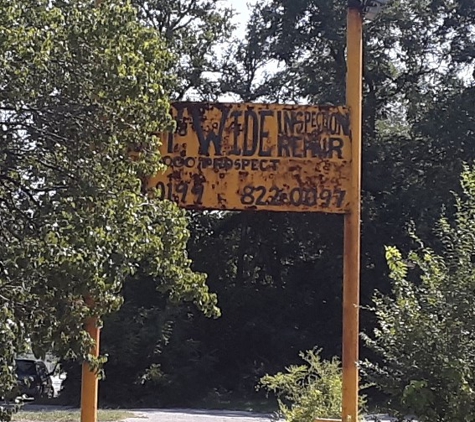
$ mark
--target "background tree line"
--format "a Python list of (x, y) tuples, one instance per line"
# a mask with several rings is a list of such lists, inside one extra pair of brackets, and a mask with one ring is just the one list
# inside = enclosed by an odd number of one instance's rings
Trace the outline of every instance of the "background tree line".
[[(106, 401), (114, 401), (120, 391), (137, 400), (149, 400), (165, 405), (198, 403), (207, 395), (254, 395), (255, 385), (264, 374), (273, 373), (298, 360), (298, 352), (321, 346), (323, 357), (339, 356), (341, 346), (342, 219), (337, 216), (317, 214), (235, 213), (188, 213), (192, 238), (188, 248), (196, 270), (207, 273), (211, 290), (217, 293), (222, 316), (210, 320), (190, 306), (170, 306), (157, 297), (153, 300), (146, 281), (125, 285), (125, 306), (105, 324), (104, 347), (111, 353), (101, 394)], [(463, 164), (475, 159), (474, 130), (473, 22), (475, 6), (469, 1), (419, 0), (395, 2), (385, 14), (365, 28), (363, 194), (362, 304), (370, 306), (375, 289), (388, 294), (391, 290), (385, 253), (385, 245), (397, 245), (404, 254), (416, 245), (408, 229), (412, 223), (427, 243), (441, 246), (432, 230), (443, 211), (449, 220), (455, 211), (452, 192), (459, 192)], [(345, 96), (345, 29), (346, 5), (344, 1), (305, 0), (298, 2), (275, 0), (256, 5), (247, 24), (246, 37), (225, 42), (230, 30), (229, 12), (206, 8), (210, 2), (191, 2), (201, 5), (200, 22), (209, 22), (208, 28), (221, 15), (223, 26), (213, 32), (207, 51), (195, 49), (215, 65), (210, 69), (203, 58), (195, 70), (195, 75), (206, 76), (215, 71), (213, 80), (195, 85), (190, 81), (185, 98), (213, 100), (225, 95), (239, 101), (277, 101), (343, 104)], [(377, 319), (372, 312), (362, 312), (362, 330), (370, 334)], [(185, 1), (168, 2), (175, 13), (190, 4)], [(130, 341), (123, 343), (117, 332), (125, 329)], [(376, 358), (372, 351), (363, 347), (363, 358)], [(225, 50), (224, 54), (217, 53), (216, 45)], [(185, 54), (186, 61), (199, 62)], [(213, 88), (206, 92), (201, 90), (203, 86)]]

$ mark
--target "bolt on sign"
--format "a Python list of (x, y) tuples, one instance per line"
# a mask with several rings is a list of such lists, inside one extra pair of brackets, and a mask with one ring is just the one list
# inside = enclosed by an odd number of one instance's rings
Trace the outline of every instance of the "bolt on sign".
[(200, 103), (183, 102), (173, 104), (171, 112), (176, 122), (176, 131), (162, 136), (162, 161), (167, 167), (166, 171), (150, 179), (148, 187), (155, 188), (160, 198), (177, 202), (181, 207), (195, 209), (255, 210), (345, 213), (349, 208), (349, 199), (351, 156), (349, 113), (345, 107), (241, 103)]

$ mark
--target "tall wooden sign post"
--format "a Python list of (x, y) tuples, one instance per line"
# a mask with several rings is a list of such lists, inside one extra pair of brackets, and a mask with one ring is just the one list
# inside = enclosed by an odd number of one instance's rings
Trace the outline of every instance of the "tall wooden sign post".
[[(361, 129), (362, 75), (362, 13), (360, 0), (349, 0), (347, 38), (347, 107), (264, 104), (198, 103), (174, 103), (170, 112), (176, 121), (176, 132), (163, 135), (161, 153), (167, 171), (149, 179), (149, 186), (160, 199), (168, 199), (185, 208), (202, 209), (339, 213), (344, 215), (343, 342), (343, 399), (342, 422), (356, 422), (358, 418), (359, 298), (360, 270)], [(97, 405), (98, 385), (97, 374), (85, 363), (82, 371), (81, 422), (97, 422)], [(99, 331), (97, 318), (90, 318), (85, 327), (96, 343), (91, 355), (99, 355)], [(101, 0), (95, 0), (98, 7)]]
[(342, 422), (356, 422), (358, 418), (358, 401), (359, 377), (357, 363), (359, 359), (359, 315), (360, 293), (360, 231), (361, 209), (361, 160), (362, 138), (362, 82), (363, 78), (362, 53), (362, 36), (363, 18), (360, 2), (349, 0), (347, 27), (347, 102), (351, 115), (352, 153), (351, 183), (349, 203), (350, 201), (349, 213), (345, 215), (344, 236), (344, 269), (343, 292), (343, 347), (342, 354), (343, 376), (343, 407)]

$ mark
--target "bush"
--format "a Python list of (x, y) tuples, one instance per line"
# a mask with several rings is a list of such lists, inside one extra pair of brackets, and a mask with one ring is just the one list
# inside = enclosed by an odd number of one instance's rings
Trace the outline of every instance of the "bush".
[(454, 218), (442, 218), (434, 229), (438, 239), (437, 249), (428, 248), (414, 235), (418, 248), (406, 256), (394, 247), (387, 247), (386, 254), (392, 280), (392, 294), (387, 296), (378, 294), (374, 297), (374, 312), (379, 322), (372, 336), (365, 336), (366, 344), (382, 358), (382, 363), (363, 362), (362, 368), (380, 390), (389, 397), (389, 408), (395, 415), (416, 414), (418, 421), (461, 422), (475, 422), (475, 213), (475, 169), (466, 168), (462, 175), (463, 196), (456, 196), (456, 212)]
[(280, 412), (285, 419), (290, 422), (308, 422), (317, 418), (341, 418), (342, 410), (342, 371), (340, 361), (335, 357), (329, 361), (323, 360), (320, 356), (320, 350), (311, 350), (300, 353), (300, 357), (304, 360), (305, 364), (301, 365), (293, 365), (286, 368), (286, 373), (280, 372), (274, 375), (266, 375), (260, 381), (259, 388), (263, 388), (277, 395)]

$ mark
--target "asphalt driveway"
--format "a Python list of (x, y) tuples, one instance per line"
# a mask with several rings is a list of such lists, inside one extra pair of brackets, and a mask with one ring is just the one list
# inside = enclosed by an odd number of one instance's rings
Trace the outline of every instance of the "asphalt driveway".
[(253, 414), (255, 413), (237, 411), (215, 410), (202, 410), (180, 409), (141, 409), (132, 411), (138, 418), (127, 419), (127, 422), (271, 422), (271, 415)]

